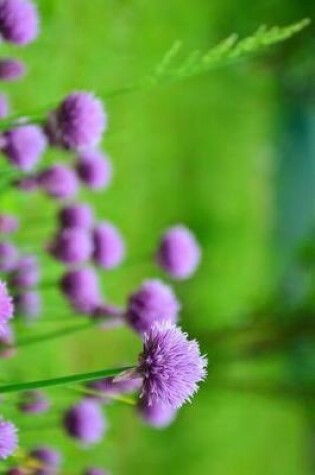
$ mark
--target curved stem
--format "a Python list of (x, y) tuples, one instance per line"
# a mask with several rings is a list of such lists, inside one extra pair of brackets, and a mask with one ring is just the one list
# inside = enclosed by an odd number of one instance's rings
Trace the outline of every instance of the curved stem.
[(86, 373), (75, 374), (67, 376), (42, 380), (33, 381), (21, 383), (17, 383), (6, 385), (0, 386), (0, 394), (9, 393), (19, 392), (27, 390), (40, 389), (44, 388), (61, 386), (68, 385), (74, 383), (80, 383), (92, 381), (110, 377), (116, 376), (126, 371), (132, 370), (136, 367), (130, 365), (129, 367), (125, 367), (109, 369), (105, 369), (92, 372)]

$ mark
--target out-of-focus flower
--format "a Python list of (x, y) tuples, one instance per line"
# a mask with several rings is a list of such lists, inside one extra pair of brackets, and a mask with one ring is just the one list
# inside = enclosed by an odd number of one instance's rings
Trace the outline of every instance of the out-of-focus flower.
[(92, 94), (88, 92), (79, 91), (73, 93), (66, 97), (56, 110), (50, 113), (46, 126), (46, 130), (52, 144), (69, 149), (79, 150), (84, 149), (93, 148), (99, 143), (107, 125), (107, 117), (104, 110), (102, 102)]
[(58, 217), (60, 225), (67, 228), (77, 227), (87, 229), (89, 229), (93, 226), (94, 216), (92, 208), (88, 204), (80, 203), (75, 203), (77, 204), (70, 205), (65, 207), (60, 210)]
[(25, 76), (26, 72), (26, 67), (24, 63), (19, 60), (12, 58), (5, 58), (0, 60), (0, 81), (4, 81), (8, 82), (15, 81), (19, 80)]
[(121, 264), (125, 256), (125, 244), (121, 234), (115, 226), (108, 222), (101, 222), (93, 229), (93, 236), (94, 246), (93, 259), (97, 265), (105, 269), (112, 269)]
[(40, 278), (40, 270), (37, 258), (35, 255), (26, 255), (21, 257), (18, 261), (15, 269), (12, 273), (10, 277), (10, 285), (11, 285), (17, 288), (26, 289), (36, 286), (39, 282)]
[(21, 293), (17, 294), (14, 300), (17, 315), (21, 316), (25, 321), (29, 323), (35, 320), (40, 316), (42, 309), (42, 301), (39, 292), (35, 291), (29, 291), (25, 291)]
[(18, 405), (21, 412), (32, 414), (40, 414), (44, 413), (48, 411), (50, 407), (50, 403), (46, 396), (43, 392), (39, 391), (28, 391), (21, 394), (21, 399)]
[(71, 407), (66, 413), (64, 419), (64, 427), (69, 435), (79, 440), (84, 444), (88, 445), (97, 443), (101, 441), (107, 429), (107, 424), (102, 413), (101, 406), (95, 401), (90, 399), (86, 399), (81, 402)]
[(138, 405), (138, 412), (144, 422), (150, 426), (160, 429), (166, 428), (173, 423), (175, 419), (177, 414), (177, 410), (170, 406), (156, 403), (149, 405), (141, 398)]
[(194, 274), (200, 262), (201, 256), (201, 249), (195, 237), (189, 229), (182, 225), (178, 225), (169, 229), (163, 236), (158, 249), (156, 257), (156, 260), (159, 266), (163, 269), (172, 277), (179, 280), (188, 278)]
[(60, 283), (60, 287), (62, 291), (76, 310), (85, 314), (93, 313), (94, 310), (101, 305), (102, 301), (98, 278), (97, 274), (92, 268), (83, 268), (85, 269), (70, 270), (63, 276)]
[(11, 325), (7, 323), (6, 323), (1, 326), (0, 335), (0, 358), (8, 359), (16, 355), (16, 350), (14, 347), (15, 340), (15, 336), (13, 331)]
[(16, 232), (19, 228), (20, 224), (18, 218), (12, 215), (6, 214), (1, 214), (0, 217), (0, 233), (6, 234), (10, 234)]
[(141, 395), (147, 405), (160, 404), (158, 405), (169, 406), (174, 409), (180, 408), (186, 401), (190, 401), (192, 397), (198, 390), (198, 383), (205, 378), (207, 362), (206, 358), (200, 354), (200, 349), (198, 344), (195, 340), (189, 341), (187, 334), (182, 332), (182, 330), (169, 322), (154, 324), (149, 333), (145, 334), (143, 350), (139, 358), (138, 372), (143, 378), (143, 383)]
[(141, 334), (148, 332), (154, 323), (161, 322), (167, 320), (176, 323), (180, 309), (180, 305), (171, 287), (159, 280), (155, 279), (156, 280), (148, 280), (143, 283), (137, 291), (130, 296), (125, 317), (131, 327)]
[(61, 164), (56, 164), (44, 170), (39, 174), (38, 179), (38, 183), (41, 188), (50, 196), (54, 198), (61, 199), (65, 199), (74, 197), (77, 193), (79, 186), (79, 184), (77, 176), (73, 169)]
[(110, 475), (110, 473), (109, 472), (99, 468), (88, 468), (84, 473), (84, 475)]
[(39, 19), (37, 9), (34, 3), (29, 0), (0, 0), (0, 34), (5, 41), (17, 44), (18, 45), (25, 45), (35, 40), (38, 35), (39, 29)]
[(1, 460), (5, 459), (13, 454), (16, 450), (18, 446), (18, 442), (17, 429), (15, 425), (8, 421), (0, 420), (0, 458)]
[(89, 151), (82, 152), (78, 158), (78, 161), (76, 166), (78, 174), (83, 183), (90, 188), (96, 190), (103, 190), (108, 187), (111, 182), (113, 173), (112, 165), (109, 159), (101, 152), (97, 150), (87, 150)]
[(93, 248), (91, 236), (88, 230), (76, 227), (78, 228), (66, 228), (61, 230), (49, 246), (49, 251), (52, 256), (64, 263), (70, 265), (83, 263), (90, 259), (92, 255)]
[(1, 328), (2, 330), (3, 325), (7, 324), (9, 320), (13, 318), (14, 309), (13, 302), (11, 296), (10, 296), (6, 285), (4, 282), (0, 281), (0, 335), (1, 333)]
[(30, 171), (38, 162), (41, 158), (46, 148), (47, 144), (45, 136), (40, 127), (33, 125), (22, 125), (9, 131), (4, 134), (4, 145), (2, 149), (3, 153), (6, 155), (10, 162), (18, 168), (24, 171)]
[(0, 271), (3, 272), (11, 272), (15, 267), (17, 263), (18, 259), (18, 251), (17, 249), (12, 243), (3, 241), (1, 242), (0, 243)]
[(0, 96), (0, 119), (2, 119), (8, 116), (10, 112), (10, 103), (6, 94), (1, 93)]
[(44, 446), (40, 446), (30, 451), (30, 457), (36, 461), (39, 462), (40, 468), (36, 468), (32, 473), (35, 475), (54, 475), (58, 473), (62, 460), (60, 453), (56, 450), (50, 447)]

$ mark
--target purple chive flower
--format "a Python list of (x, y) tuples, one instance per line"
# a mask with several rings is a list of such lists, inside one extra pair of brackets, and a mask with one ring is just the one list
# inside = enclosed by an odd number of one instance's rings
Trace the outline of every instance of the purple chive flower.
[(70, 265), (83, 263), (90, 259), (93, 249), (92, 239), (89, 231), (82, 228), (65, 228), (58, 233), (54, 240), (49, 246), (49, 251), (55, 258), (64, 263)]
[(12, 244), (9, 242), (0, 242), (0, 271), (3, 272), (8, 272), (12, 271), (15, 267), (17, 263), (18, 259), (18, 251), (16, 247)]
[(7, 421), (1, 420), (0, 423), (0, 460), (5, 459), (13, 454), (17, 450), (18, 444), (17, 429), (13, 423)]
[(157, 264), (174, 278), (179, 280), (188, 278), (194, 274), (200, 262), (201, 256), (201, 249), (195, 237), (189, 229), (182, 225), (178, 225), (169, 229), (162, 238), (156, 257)]
[(1, 93), (0, 96), (0, 119), (2, 119), (8, 116), (10, 111), (10, 103), (7, 96), (5, 94)]
[(91, 148), (95, 147), (100, 141), (103, 133), (107, 126), (107, 117), (104, 110), (102, 102), (89, 92), (75, 92), (66, 97), (56, 110), (51, 113), (46, 126), (46, 130), (52, 144), (69, 149), (77, 150)]
[(26, 255), (21, 257), (17, 263), (16, 267), (10, 278), (10, 284), (15, 287), (19, 288), (26, 289), (36, 286), (39, 282), (40, 278), (40, 272), (39, 265), (37, 259), (35, 255)]
[(17, 44), (18, 45), (25, 45), (35, 40), (38, 35), (39, 29), (39, 21), (37, 9), (34, 3), (28, 0), (0, 0), (0, 34), (5, 41)]
[(4, 137), (5, 139), (5, 144), (3, 148), (3, 153), (6, 155), (10, 162), (18, 168), (24, 171), (30, 171), (38, 162), (44, 153), (47, 144), (45, 136), (40, 127), (33, 125), (22, 125), (11, 130), (5, 133)]
[(166, 320), (176, 323), (180, 309), (180, 305), (171, 287), (156, 279), (154, 280), (148, 280), (143, 283), (140, 288), (129, 297), (129, 301), (125, 317), (130, 326), (141, 334), (148, 332), (154, 323), (161, 322)]
[(83, 203), (72, 204), (61, 209), (58, 216), (59, 222), (62, 227), (77, 227), (87, 229), (89, 229), (93, 226), (94, 216), (92, 208), (88, 205)]
[(24, 63), (18, 60), (11, 58), (7, 58), (3, 59), (0, 59), (0, 81), (8, 81), (6, 82), (16, 81), (24, 77), (26, 73), (26, 67)]
[(42, 303), (40, 294), (36, 291), (26, 291), (19, 294), (14, 299), (15, 303), (16, 313), (22, 317), (27, 322), (31, 322), (35, 320), (40, 316), (42, 309)]
[(8, 292), (6, 284), (4, 282), (0, 281), (0, 333), (1, 335), (1, 330), (3, 330), (3, 326), (8, 323), (9, 320), (13, 318), (14, 308), (12, 299)]
[(112, 165), (108, 158), (101, 152), (97, 150), (91, 150), (80, 153), (76, 167), (79, 176), (83, 183), (90, 188), (97, 190), (101, 189), (103, 190), (108, 187), (111, 181), (113, 173)]
[(19, 228), (20, 223), (19, 222), (18, 218), (12, 215), (5, 214), (1, 214), (0, 217), (0, 233), (7, 234), (15, 233)]
[(9, 358), (13, 357), (16, 353), (16, 351), (14, 347), (15, 340), (15, 336), (11, 326), (7, 323), (5, 323), (1, 326), (0, 335), (0, 358), (8, 359)]
[(110, 473), (109, 472), (99, 468), (88, 468), (84, 473), (84, 475), (110, 475)]
[(205, 379), (207, 362), (206, 358), (200, 354), (200, 349), (198, 343), (194, 340), (189, 342), (187, 334), (182, 332), (182, 330), (171, 323), (166, 321), (166, 322), (155, 324), (151, 329), (149, 333), (145, 334), (143, 350), (139, 358), (138, 372), (143, 378), (143, 383), (141, 395), (147, 405), (158, 404), (171, 407), (174, 409), (180, 408), (186, 401), (190, 401), (192, 397), (198, 390), (198, 383)]
[(89, 267), (84, 269), (72, 270), (67, 272), (62, 278), (60, 284), (61, 289), (64, 294), (69, 300), (71, 304), (76, 310), (85, 314), (93, 313), (94, 309), (100, 306), (102, 301), (99, 284), (98, 277), (95, 271)]
[(107, 429), (107, 424), (103, 416), (101, 408), (97, 402), (90, 399), (86, 399), (81, 402), (71, 407), (66, 413), (64, 419), (64, 426), (68, 434), (73, 437), (88, 445), (97, 443), (101, 441)]
[[(124, 394), (128, 394), (139, 391), (142, 383), (141, 378), (137, 378), (119, 379), (113, 377), (109, 377), (98, 381), (94, 381), (88, 384), (88, 388), (92, 390), (90, 395), (88, 395), (89, 398), (96, 399), (102, 403), (106, 403), (110, 402), (113, 396)], [(93, 390), (96, 394), (92, 394)]]
[(41, 446), (36, 448), (30, 452), (30, 457), (40, 463), (41, 467), (36, 469), (33, 473), (36, 475), (53, 475), (57, 474), (62, 461), (60, 453), (54, 449), (45, 446)]
[(125, 256), (125, 245), (122, 237), (119, 231), (115, 226), (108, 222), (102, 222), (95, 227), (93, 232), (94, 248), (93, 258), (96, 264), (105, 269), (112, 269), (116, 267), (121, 263)]
[(38, 179), (38, 183), (41, 188), (50, 196), (54, 198), (61, 199), (65, 199), (74, 197), (77, 193), (79, 184), (76, 174), (72, 169), (64, 165), (60, 164), (56, 164), (45, 170), (39, 174)]
[(167, 427), (173, 423), (175, 419), (177, 414), (177, 410), (170, 406), (167, 406), (156, 403), (149, 405), (141, 398), (138, 405), (138, 412), (144, 422), (150, 426), (157, 428), (162, 429)]
[(50, 407), (50, 403), (44, 393), (40, 391), (28, 391), (23, 393), (21, 397), (21, 401), (19, 402), (18, 406), (21, 412), (33, 414), (40, 414), (44, 413), (48, 411)]

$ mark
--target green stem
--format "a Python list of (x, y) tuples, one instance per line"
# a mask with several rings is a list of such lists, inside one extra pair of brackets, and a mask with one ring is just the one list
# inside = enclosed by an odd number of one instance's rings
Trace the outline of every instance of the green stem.
[(124, 367), (111, 369), (105, 369), (87, 373), (83, 373), (62, 377), (43, 380), (32, 381), (23, 383), (18, 383), (0, 386), (0, 394), (9, 393), (19, 392), (29, 390), (38, 389), (68, 385), (74, 383), (80, 383), (92, 381), (110, 377), (116, 376), (126, 371), (128, 371), (135, 368), (132, 366), (128, 367)]

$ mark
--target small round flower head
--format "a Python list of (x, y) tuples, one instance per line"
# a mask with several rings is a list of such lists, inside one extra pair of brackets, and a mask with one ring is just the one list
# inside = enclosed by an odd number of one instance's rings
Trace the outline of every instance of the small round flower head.
[(24, 77), (26, 73), (26, 68), (24, 63), (18, 60), (11, 58), (7, 58), (3, 59), (0, 59), (0, 81), (5, 81), (7, 82), (16, 81)]
[(176, 323), (180, 309), (180, 305), (171, 287), (158, 280), (154, 280), (148, 280), (143, 283), (140, 288), (129, 297), (129, 301), (125, 318), (131, 327), (141, 334), (148, 332), (154, 323), (161, 322), (166, 320)]
[(12, 271), (15, 267), (17, 263), (18, 259), (18, 251), (16, 247), (12, 244), (10, 242), (6, 242), (2, 241), (4, 242), (0, 242), (0, 271), (3, 272), (8, 272)]
[(90, 314), (100, 305), (102, 301), (99, 284), (98, 277), (95, 271), (90, 268), (83, 268), (85, 269), (70, 270), (61, 278), (60, 286), (62, 291), (76, 310), (85, 314)]
[(26, 322), (30, 323), (36, 320), (40, 316), (42, 309), (42, 303), (40, 294), (36, 291), (29, 290), (18, 294), (15, 298), (15, 306), (17, 315), (20, 315)]
[(52, 144), (68, 149), (79, 150), (95, 147), (100, 141), (103, 133), (107, 125), (107, 117), (104, 110), (102, 102), (90, 92), (75, 92), (66, 97), (56, 110), (51, 113), (48, 119), (46, 130)]
[(0, 119), (2, 119), (8, 116), (10, 112), (10, 104), (8, 98), (5, 94), (1, 93), (0, 96)]
[(143, 350), (139, 358), (138, 372), (143, 378), (143, 383), (141, 395), (147, 405), (160, 404), (160, 405), (169, 406), (174, 409), (180, 408), (186, 401), (190, 401), (192, 397), (198, 390), (198, 383), (204, 379), (206, 375), (207, 359), (201, 355), (199, 346), (196, 341), (189, 341), (187, 334), (182, 332), (182, 330), (171, 323), (167, 321), (153, 325), (149, 333), (145, 334)]
[(169, 229), (163, 236), (158, 249), (156, 257), (156, 260), (159, 266), (163, 269), (172, 277), (179, 280), (188, 278), (194, 274), (200, 262), (201, 256), (201, 249), (195, 237), (187, 227), (181, 225), (177, 225)]
[(36, 286), (39, 282), (40, 278), (40, 271), (38, 261), (35, 255), (26, 255), (21, 257), (17, 263), (16, 267), (10, 278), (10, 284), (15, 287), (19, 288), (26, 289)]
[(76, 173), (70, 168), (64, 165), (60, 164), (56, 164), (45, 170), (39, 174), (38, 179), (38, 183), (41, 188), (50, 196), (54, 198), (61, 199), (65, 199), (74, 197), (77, 193), (79, 185), (78, 179)]
[(141, 387), (141, 378), (132, 378), (132, 377), (120, 380), (116, 378), (112, 377), (108, 377), (98, 381), (94, 381), (88, 384), (88, 388), (89, 388), (96, 393), (89, 395), (89, 398), (96, 399), (103, 403), (107, 403), (111, 401), (111, 397), (122, 394), (128, 394), (139, 391)]
[(95, 401), (90, 399), (86, 399), (81, 402), (71, 407), (66, 413), (64, 419), (64, 427), (69, 435), (79, 440), (84, 444), (88, 445), (97, 443), (101, 441), (107, 429), (107, 425), (102, 413), (101, 406)]
[(7, 421), (1, 420), (0, 423), (0, 460), (5, 459), (13, 454), (17, 450), (18, 446), (18, 442), (17, 429), (13, 423)]
[(113, 173), (112, 165), (108, 158), (101, 152), (96, 150), (90, 150), (81, 153), (78, 159), (78, 162), (76, 167), (79, 176), (83, 183), (88, 187), (95, 190), (103, 190), (108, 187), (111, 181)]
[(170, 406), (166, 405), (162, 405), (158, 403), (154, 403), (149, 405), (141, 398), (138, 405), (138, 412), (141, 417), (146, 424), (153, 427), (160, 429), (165, 428), (169, 426), (173, 423), (175, 419), (177, 414), (177, 410)]
[(22, 393), (21, 400), (18, 406), (21, 412), (32, 414), (39, 414), (46, 413), (50, 407), (50, 403), (44, 393), (40, 391), (29, 391)]
[(94, 260), (97, 265), (105, 269), (112, 269), (121, 264), (125, 256), (125, 243), (119, 231), (115, 226), (108, 222), (102, 222), (95, 227), (93, 233), (94, 248), (93, 257)]
[(41, 467), (36, 469), (33, 473), (36, 475), (54, 475), (59, 472), (59, 468), (61, 464), (61, 457), (60, 453), (56, 450), (45, 446), (41, 446), (34, 449), (30, 452), (30, 457), (36, 461), (38, 461)]
[(92, 240), (89, 231), (82, 228), (65, 228), (58, 233), (54, 240), (49, 246), (49, 250), (52, 256), (54, 256), (57, 260), (70, 265), (83, 263), (90, 259), (93, 249)]
[(0, 233), (7, 234), (15, 233), (19, 228), (20, 223), (19, 222), (18, 218), (12, 215), (6, 214), (1, 214), (0, 217)]
[(1, 335), (1, 330), (3, 326), (4, 325), (11, 319), (13, 318), (14, 308), (12, 299), (8, 292), (6, 284), (4, 282), (0, 281), (0, 333)]
[(5, 133), (5, 144), (3, 148), (3, 153), (6, 155), (10, 162), (18, 168), (24, 171), (30, 171), (40, 160), (46, 148), (47, 143), (45, 136), (40, 127), (33, 125), (23, 125), (13, 129)]
[(35, 40), (38, 35), (39, 29), (39, 22), (38, 13), (34, 3), (29, 0), (0, 0), (0, 34), (5, 41), (20, 45), (25, 45), (30, 43)]
[(88, 468), (85, 472), (84, 470), (84, 475), (110, 475), (110, 473), (109, 472), (99, 468)]
[(0, 357), (6, 359), (13, 357), (16, 353), (16, 351), (14, 347), (15, 340), (15, 336), (11, 326), (7, 323), (6, 323), (1, 326), (0, 333)]
[(94, 216), (92, 208), (88, 205), (83, 203), (72, 204), (61, 209), (58, 216), (59, 222), (62, 227), (70, 228), (75, 227), (89, 229), (93, 226)]

